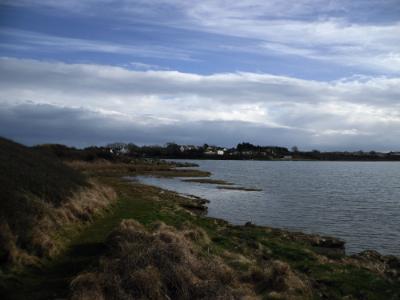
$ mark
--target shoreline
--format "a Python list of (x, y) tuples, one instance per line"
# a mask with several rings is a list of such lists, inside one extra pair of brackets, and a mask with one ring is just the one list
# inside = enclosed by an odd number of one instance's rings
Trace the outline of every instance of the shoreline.
[[(195, 195), (182, 193), (172, 190), (167, 189), (154, 185), (144, 183), (139, 180), (136, 182), (146, 187), (151, 187), (160, 189), (162, 194), (167, 193), (175, 193), (180, 197), (187, 199), (189, 202), (193, 202), (192, 205), (188, 203), (180, 204), (186, 209), (198, 215), (199, 217), (213, 220), (218, 223), (226, 223), (228, 226), (242, 228), (242, 227), (257, 228), (289, 236), (293, 236), (294, 239), (308, 241), (315, 247), (327, 248), (331, 248), (338, 251), (340, 255), (349, 255), (345, 253), (345, 241), (338, 237), (314, 233), (306, 233), (302, 231), (291, 230), (282, 228), (267, 226), (269, 225), (259, 225), (248, 221), (243, 224), (234, 224), (220, 217), (213, 217), (207, 215), (208, 208), (207, 204), (211, 201)], [(364, 250), (367, 251), (375, 251), (373, 250)], [(298, 238), (294, 238), (295, 235)], [(247, 189), (243, 191), (248, 191)]]
[[(303, 230), (293, 229), (282, 227), (277, 227), (266, 225), (262, 225), (248, 221), (243, 224), (236, 224), (224, 219), (223, 217), (216, 217), (208, 216), (208, 207), (206, 206), (210, 201), (210, 200), (191, 194), (187, 194), (171, 189), (161, 187), (157, 185), (148, 184), (135, 178), (141, 184), (158, 188), (164, 191), (175, 193), (183, 197), (196, 200), (199, 199), (202, 201), (203, 208), (199, 208), (196, 204), (195, 208), (205, 211), (204, 217), (215, 219), (228, 223), (233, 226), (246, 226), (246, 224), (257, 227), (289, 233), (297, 234), (301, 235), (318, 236), (327, 240), (338, 240), (331, 244), (338, 244), (340, 240), (343, 244), (343, 254), (349, 256), (357, 255), (363, 252), (374, 252), (382, 256), (393, 256), (400, 259), (400, 254), (382, 254), (377, 250), (370, 248), (350, 253), (347, 253), (345, 245), (346, 241), (339, 236), (313, 232), (306, 232)], [(196, 177), (189, 179), (185, 177), (176, 176), (178, 177), (172, 177), (179, 179), (184, 182), (191, 183), (197, 183), (215, 185), (217, 191), (223, 189), (241, 191), (245, 192), (262, 191), (262, 189), (251, 188), (238, 186), (233, 182), (228, 182), (218, 179), (211, 179), (201, 178), (197, 179)], [(159, 176), (145, 175), (147, 177), (157, 177)], [(220, 182), (226, 182), (222, 186)], [(208, 176), (212, 176), (211, 172), (207, 171), (211, 174)], [(205, 172), (200, 170), (198, 171)]]
[[(227, 232), (239, 232), (245, 233), (247, 245), (239, 252), (247, 253), (251, 256), (259, 252), (259, 247), (263, 247), (258, 240), (260, 236), (268, 236), (273, 239), (279, 241), (280, 246), (271, 252), (267, 251), (268, 254), (262, 254), (262, 260), (266, 259), (267, 261), (273, 257), (278, 260), (289, 261), (290, 267), (295, 266), (296, 271), (305, 269), (312, 273), (308, 261), (312, 257), (317, 257), (318, 264), (330, 266), (338, 265), (339, 269), (343, 268), (360, 268), (368, 272), (372, 272), (378, 274), (384, 278), (390, 278), (395, 282), (400, 280), (400, 257), (392, 255), (383, 255), (376, 251), (372, 250), (365, 250), (358, 253), (350, 254), (345, 254), (345, 242), (339, 238), (325, 235), (305, 233), (301, 231), (289, 230), (267, 226), (255, 225), (250, 222), (240, 225), (233, 224), (221, 218), (211, 217), (201, 212), (207, 211), (207, 206), (208, 200), (203, 199), (199, 202), (199, 197), (195, 196), (180, 194), (177, 192), (161, 188), (157, 186), (152, 186), (161, 191), (161, 194), (172, 193), (196, 203), (194, 210), (191, 206), (181, 205), (186, 209), (194, 213), (195, 219), (211, 223), (217, 228), (217, 232), (223, 232), (223, 236), (214, 240), (219, 242), (221, 237), (224, 245), (226, 240), (235, 239), (235, 236)], [(310, 258), (306, 258), (304, 262), (307, 266), (302, 265), (303, 255), (307, 256), (311, 254)], [(330, 270), (329, 273), (334, 273), (337, 271)], [(254, 239), (247, 240), (248, 237), (253, 237)], [(301, 297), (296, 299), (310, 299)], [(272, 242), (273, 248), (277, 246)], [(138, 184), (147, 185), (139, 182)], [(196, 223), (200, 222), (192, 220)], [(333, 297), (331, 299), (337, 299)]]
[[(354, 230), (350, 227), (345, 228), (335, 223), (333, 217), (329, 218), (327, 222), (317, 223), (324, 226), (313, 226), (313, 219), (308, 219), (309, 222), (305, 224), (300, 222), (290, 222), (290, 220), (286, 218), (282, 217), (283, 222), (274, 222), (274, 226), (280, 228), (285, 228), (291, 230), (299, 230), (313, 234), (318, 234), (327, 235), (344, 239), (346, 238), (348, 241), (350, 251), (349, 254), (353, 254), (358, 253), (362, 251), (369, 250), (376, 251), (384, 255), (394, 255), (400, 258), (400, 249), (396, 243), (392, 243), (389, 237), (397, 235), (392, 233), (394, 228), (387, 227), (386, 232), (382, 230), (378, 230), (369, 232), (370, 228), (367, 222), (360, 223), (360, 228)], [(249, 165), (245, 164), (244, 165), (230, 164), (225, 165), (224, 163), (214, 164), (212, 159), (208, 162), (205, 162), (202, 164), (199, 163), (198, 169), (211, 170), (216, 173), (211, 175), (213, 180), (217, 182), (227, 180), (236, 180), (232, 182), (231, 181), (229, 186), (220, 186), (215, 185), (215, 189), (230, 189), (234, 190), (251, 191), (261, 191), (265, 190), (270, 189), (273, 194), (274, 189), (263, 181), (256, 181), (252, 179), (258, 179), (252, 174), (251, 180), (243, 180), (241, 176), (240, 169), (253, 165), (250, 163)], [(350, 192), (345, 189), (339, 194), (338, 199), (344, 199), (347, 201), (359, 200), (360, 197), (357, 195), (364, 195), (362, 190), (359, 190), (355, 193)], [(224, 214), (224, 211), (219, 210), (219, 215), (225, 216), (234, 222), (235, 222), (235, 219), (244, 220), (246, 219), (246, 216), (250, 216), (252, 214), (246, 210), (247, 214), (238, 214), (232, 213)], [(266, 223), (263, 218), (265, 216), (270, 216), (270, 214), (264, 214), (256, 215), (255, 219), (250, 219), (257, 224), (269, 226), (270, 222)], [(301, 170), (304, 167), (306, 171), (308, 168), (305, 163), (304, 165), (297, 165), (296, 167), (276, 166), (274, 168), (276, 167), (278, 171), (283, 169), (290, 168), (287, 170), (293, 170), (293, 168)], [(385, 202), (378, 202), (382, 199), (386, 199), (386, 194), (382, 193), (379, 195), (375, 195), (378, 197), (376, 201), (374, 197), (372, 200), (374, 202), (385, 204)], [(292, 196), (291, 201), (297, 201), (297, 197), (302, 197), (296, 193), (300, 190), (294, 188), (295, 195), (292, 193), (287, 196)], [(247, 182), (247, 186), (241, 188), (236, 189), (237, 182)], [(383, 216), (385, 212), (389, 212), (383, 205), (381, 210), (377, 209), (379, 214), (380, 212)], [(343, 212), (332, 215), (339, 218), (343, 216)], [(252, 183), (257, 182), (260, 184), (257, 188), (253, 188)], [(366, 170), (361, 165), (358, 167), (355, 165), (356, 169), (360, 168), (361, 171)], [(372, 224), (372, 225), (376, 224), (378, 229), (382, 223), (378, 221), (378, 222)], [(324, 202), (324, 194), (319, 194), (321, 195), (319, 199)], [(228, 205), (227, 197), (223, 196), (226, 202), (220, 202)], [(235, 205), (241, 205), (240, 201), (234, 201)], [(380, 238), (377, 238), (376, 232), (380, 232)], [(250, 195), (249, 197), (252, 199), (257, 196)], [(196, 163), (196, 160), (190, 160), (191, 163)], [(173, 184), (172, 188), (180, 187), (180, 185), (174, 186)], [(292, 226), (285, 227), (288, 222)], [(285, 187), (290, 190), (291, 185)], [(360, 216), (368, 217), (369, 216), (361, 214)], [(285, 212), (281, 210), (281, 214), (285, 214)], [(323, 192), (327, 191), (324, 188), (322, 191)], [(310, 196), (308, 192), (304, 194)], [(358, 240), (358, 236), (361, 236), (360, 240)], [(281, 190), (277, 189), (276, 191), (280, 192)], [(347, 211), (345, 209), (344, 213), (345, 215)], [(197, 182), (196, 178), (193, 182)], [(234, 200), (238, 197), (234, 196)], [(331, 205), (335, 205), (334, 203), (330, 203)], [(367, 204), (364, 208), (368, 208)], [(396, 206), (391, 208), (396, 209)], [(389, 201), (393, 199), (390, 197)], [(285, 201), (288, 200), (281, 198)], [(370, 236), (371, 240), (367, 237)], [(366, 165), (365, 168), (369, 168)], [(373, 178), (378, 180), (379, 178)], [(316, 203), (311, 201), (310, 203)], [(299, 214), (296, 215), (298, 218)], [(207, 194), (206, 192), (202, 194)], [(341, 168), (340, 166), (337, 168)], [(300, 226), (296, 225), (300, 224)], [(210, 182), (212, 184), (214, 183)]]
[[(117, 201), (105, 212), (70, 236), (65, 252), (45, 263), (38, 269), (28, 270), (18, 274), (9, 282), (13, 295), (10, 299), (26, 299), (29, 294), (30, 299), (67, 298), (72, 289), (72, 293), (91, 292), (95, 286), (99, 295), (106, 289), (124, 288), (107, 281), (96, 281), (100, 278), (107, 278), (109, 272), (103, 269), (102, 262), (116, 263), (121, 261), (123, 268), (115, 269), (110, 276), (117, 278), (124, 277), (129, 255), (137, 256), (136, 251), (142, 247), (132, 249), (127, 253), (121, 253), (114, 249), (129, 249), (109, 243), (114, 233), (121, 232), (115, 242), (128, 246), (137, 240), (130, 240), (131, 235), (145, 236), (152, 241), (156, 236), (161, 239), (148, 244), (145, 249), (157, 246), (156, 255), (164, 255), (170, 244), (180, 246), (173, 251), (182, 256), (178, 260), (189, 264), (188, 271), (207, 286), (209, 277), (228, 293), (236, 292), (254, 299), (341, 299), (347, 296), (357, 300), (360, 291), (376, 299), (389, 299), (394, 295), (400, 295), (400, 260), (395, 257), (381, 255), (373, 251), (365, 251), (356, 255), (346, 255), (344, 241), (334, 237), (315, 235), (247, 223), (243, 225), (234, 225), (222, 219), (205, 216), (207, 209), (207, 200), (134, 181), (127, 181), (124, 176), (152, 175), (165, 178), (193, 175), (193, 178), (204, 176), (204, 172), (199, 170), (180, 170), (170, 165), (105, 164), (99, 163), (73, 163), (74, 167), (91, 177), (98, 179), (101, 183), (114, 189), (117, 194)], [(139, 267), (138, 272), (145, 272), (150, 267), (168, 278), (169, 274), (157, 261), (146, 261), (147, 267), (132, 266), (132, 271)], [(203, 269), (210, 262), (218, 268)], [(181, 274), (175, 279), (182, 280), (186, 275)], [(59, 280), (60, 284), (52, 286), (53, 280)], [(144, 291), (151, 289), (147, 281)], [(158, 281), (160, 277), (155, 277), (148, 282)], [(192, 269), (191, 261), (197, 261)], [(72, 264), (74, 269), (66, 267)], [(127, 229), (129, 234), (123, 234)]]

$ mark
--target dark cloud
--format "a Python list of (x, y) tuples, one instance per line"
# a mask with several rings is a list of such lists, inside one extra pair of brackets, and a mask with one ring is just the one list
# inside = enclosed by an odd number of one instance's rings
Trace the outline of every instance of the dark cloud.
[(33, 103), (19, 105), (0, 110), (0, 135), (15, 139), (26, 144), (51, 143), (62, 143), (79, 146), (100, 145), (116, 141), (133, 142), (140, 144), (162, 144), (172, 141), (180, 143), (194, 144), (211, 143), (228, 146), (244, 141), (268, 144), (287, 144), (288, 138), (294, 142), (301, 142), (296, 136), (296, 132), (289, 131), (284, 129), (275, 129), (242, 122), (194, 122), (190, 123), (149, 127), (113, 118), (111, 119), (103, 115), (83, 109), (75, 109)]
[(103, 145), (114, 141), (133, 142), (139, 144), (164, 144), (171, 141), (184, 144), (201, 144), (205, 143), (232, 146), (243, 141), (247, 141), (258, 144), (271, 145), (280, 145), (288, 147), (296, 145), (303, 149), (310, 149), (314, 148), (347, 150), (370, 149), (381, 149), (382, 143), (388, 146), (393, 146), (393, 139), (382, 137), (376, 140), (377, 144), (370, 143), (368, 139), (351, 136), (343, 136), (336, 139), (333, 146), (331, 140), (313, 140), (312, 135), (301, 130), (277, 128), (271, 128), (250, 123), (217, 121), (213, 122), (196, 122), (180, 123), (161, 126), (145, 126), (124, 120), (119, 120), (114, 117), (109, 117), (86, 109), (61, 107), (50, 105), (28, 103), (0, 109), (0, 135), (4, 136), (29, 145), (45, 143), (59, 143), (81, 147), (93, 145)]

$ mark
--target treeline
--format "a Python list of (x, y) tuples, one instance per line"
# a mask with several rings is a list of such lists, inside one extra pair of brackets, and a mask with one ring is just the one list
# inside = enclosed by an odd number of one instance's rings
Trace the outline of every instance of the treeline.
[(132, 143), (115, 143), (102, 147), (93, 146), (82, 149), (80, 149), (59, 144), (46, 144), (33, 147), (48, 154), (54, 155), (64, 160), (77, 160), (92, 161), (100, 159), (116, 161), (121, 161), (133, 158), (172, 158), (195, 159), (207, 158), (208, 159), (252, 159), (261, 158), (266, 159), (281, 158), (291, 153), (288, 149), (283, 147), (269, 146), (256, 146), (249, 143), (243, 143), (239, 144), (234, 148), (226, 148), (205, 144), (201, 146), (185, 145), (179, 145), (175, 143), (168, 143), (163, 146), (157, 145), (150, 145), (139, 146)]
[(93, 146), (82, 149), (78, 149), (74, 147), (69, 147), (64, 145), (58, 144), (46, 144), (42, 145), (38, 145), (33, 147), (33, 148), (50, 155), (54, 155), (63, 160), (75, 160), (92, 161), (100, 159), (109, 160), (114, 160), (118, 157), (109, 151), (111, 150), (106, 147), (101, 147)]
[(350, 160), (373, 161), (400, 161), (400, 152), (395, 152), (383, 153), (374, 151), (366, 152), (361, 151), (351, 152), (322, 152), (317, 150), (307, 151), (301, 151), (295, 146), (290, 149), (284, 147), (274, 146), (265, 146), (255, 145), (247, 142), (243, 142), (232, 148), (227, 148), (205, 144), (200, 146), (188, 145), (179, 145), (175, 143), (168, 143), (163, 146), (157, 145), (147, 145), (141, 146), (131, 143), (115, 143), (102, 147), (93, 146), (82, 149), (56, 144), (41, 145), (33, 147), (52, 154), (64, 160), (77, 160), (92, 161), (100, 159), (106, 160), (119, 161), (129, 160), (133, 158), (156, 158), (199, 159), (219, 159), (242, 160), (246, 159), (269, 160), (285, 159), (286, 160)]
[(340, 152), (321, 152), (317, 150), (307, 152), (301, 151), (293, 153), (293, 159), (298, 160), (312, 160), (333, 161), (337, 160), (344, 161), (400, 161), (400, 153), (395, 152), (391, 152), (385, 153), (372, 151), (368, 152), (359, 151), (355, 152), (346, 152), (348, 151)]

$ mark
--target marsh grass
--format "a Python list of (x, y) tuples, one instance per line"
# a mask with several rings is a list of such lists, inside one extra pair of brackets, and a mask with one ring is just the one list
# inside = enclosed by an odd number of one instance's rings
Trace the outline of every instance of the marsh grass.
[(110, 177), (115, 176), (125, 176), (148, 175), (162, 177), (206, 177), (211, 175), (211, 172), (193, 169), (180, 168), (180, 164), (169, 163), (167, 162), (155, 160), (135, 160), (131, 162), (115, 162), (115, 163), (105, 160), (98, 160), (93, 162), (79, 161), (72, 161), (68, 162), (68, 165), (75, 169), (83, 172), (89, 175), (104, 176)]

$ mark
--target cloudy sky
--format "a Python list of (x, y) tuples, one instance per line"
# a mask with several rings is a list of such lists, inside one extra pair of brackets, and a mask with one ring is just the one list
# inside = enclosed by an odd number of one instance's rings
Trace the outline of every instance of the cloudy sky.
[(47, 143), (62, 143), (78, 146), (99, 145), (115, 141), (134, 142), (138, 144), (162, 144), (173, 141), (184, 144), (214, 144), (231, 146), (243, 141), (266, 145), (297, 146), (301, 149), (346, 150), (400, 150), (400, 0), (250, 0), (244, 1), (190, 0), (116, 0), (0, 0), (0, 135), (28, 144)]

